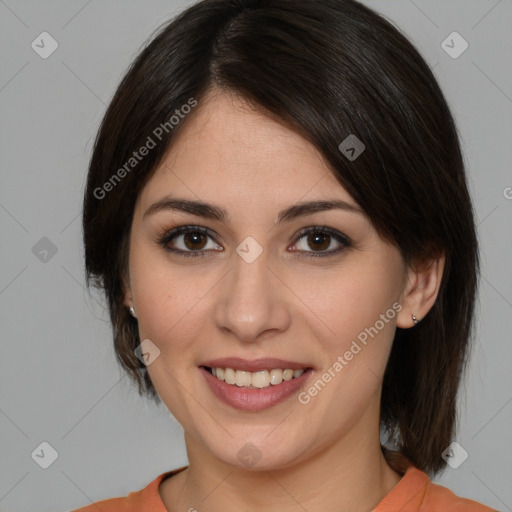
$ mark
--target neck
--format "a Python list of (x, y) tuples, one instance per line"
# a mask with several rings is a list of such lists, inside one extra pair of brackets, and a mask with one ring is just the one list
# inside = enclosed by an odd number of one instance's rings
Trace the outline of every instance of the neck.
[[(189, 466), (185, 471), (168, 480), (168, 488), (161, 491), (162, 498), (168, 510), (209, 510), (215, 512), (261, 511), (262, 506), (268, 512), (295, 512), (298, 506), (307, 511), (337, 512), (372, 511), (402, 477), (388, 465), (381, 451), (379, 432), (365, 430), (359, 423), (337, 440), (307, 458), (283, 469), (257, 471), (232, 466), (224, 463), (185, 433)], [(370, 422), (378, 426), (378, 422)]]

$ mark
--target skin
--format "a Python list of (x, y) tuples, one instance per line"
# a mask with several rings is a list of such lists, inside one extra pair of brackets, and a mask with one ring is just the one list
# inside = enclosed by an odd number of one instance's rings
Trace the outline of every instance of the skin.
[[(149, 338), (161, 353), (147, 368), (160, 398), (184, 428), (189, 468), (160, 484), (159, 493), (168, 510), (248, 511), (295, 511), (303, 508), (309, 512), (370, 511), (401, 479), (381, 455), (379, 432), (379, 408), (382, 380), (396, 327), (412, 328), (411, 313), (421, 320), (436, 300), (443, 269), (444, 258), (406, 268), (398, 249), (381, 238), (364, 214), (339, 209), (313, 213), (278, 225), (275, 221), (280, 210), (302, 201), (340, 199), (358, 208), (357, 204), (335, 178), (315, 148), (297, 133), (256, 111), (238, 97), (214, 90), (191, 112), (171, 149), (139, 196), (134, 213), (130, 242), (129, 273), (124, 302), (135, 307), (141, 340)], [(257, 413), (232, 408), (212, 394), (197, 366), (208, 359), (232, 356), (247, 358), (274, 357), (301, 362), (316, 369), (301, 389), (307, 389), (346, 352), (359, 333), (376, 322), (396, 302), (403, 307), (333, 379), (308, 404), (300, 404), (296, 394), (278, 404)], [(227, 210), (230, 221), (222, 222), (168, 209), (143, 217), (149, 206), (168, 195), (212, 203)], [(353, 244), (334, 255), (307, 259), (308, 254), (321, 252), (322, 243), (308, 243), (307, 235), (299, 238), (301, 229), (314, 225), (327, 226), (349, 237)], [(207, 257), (194, 259), (167, 252), (157, 240), (166, 232), (183, 225), (208, 227), (215, 236), (192, 239), (180, 234), (167, 245), (185, 250), (203, 250)], [(249, 235), (255, 239), (264, 251), (253, 263), (247, 263), (234, 250)], [(262, 453), (258, 464), (248, 469), (236, 455), (248, 441)], [(328, 236), (324, 246), (328, 252), (344, 246)]]

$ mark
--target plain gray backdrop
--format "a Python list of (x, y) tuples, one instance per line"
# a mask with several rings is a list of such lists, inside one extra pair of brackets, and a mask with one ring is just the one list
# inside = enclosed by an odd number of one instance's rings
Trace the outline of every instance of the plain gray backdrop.
[[(1, 341), (0, 374), (0, 512), (63, 511), (140, 489), (159, 474), (187, 464), (182, 429), (166, 409), (141, 399), (115, 362), (108, 317), (100, 294), (85, 291), (81, 234), (81, 202), (88, 161), (97, 127), (120, 79), (148, 36), (160, 25), (192, 2), (172, 0), (131, 1), (97, 0), (0, 0), (0, 227), (0, 325)], [(406, 33), (430, 64), (452, 108), (461, 135), (475, 208), (481, 245), (482, 271), (475, 344), (469, 372), (460, 393), (460, 427), (455, 439), (468, 453), (468, 459), (456, 469), (448, 468), (437, 481), (461, 495), (482, 502), (501, 511), (512, 511), (512, 272), (512, 199), (511, 146), (512, 124), (512, 0), (375, 0), (363, 2), (384, 14)], [(59, 46), (50, 56), (41, 57), (52, 49), (52, 37)], [(464, 39), (469, 47), (455, 59), (453, 54), (464, 47)], [(459, 35), (441, 45), (455, 30)], [(52, 461), (47, 470), (40, 466)]]

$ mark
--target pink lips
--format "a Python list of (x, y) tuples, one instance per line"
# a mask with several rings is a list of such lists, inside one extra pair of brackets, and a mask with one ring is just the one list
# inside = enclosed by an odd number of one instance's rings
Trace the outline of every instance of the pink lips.
[[(239, 358), (225, 358), (203, 362), (199, 368), (212, 392), (225, 403), (235, 408), (250, 411), (257, 412), (282, 402), (298, 391), (313, 372), (312, 368), (305, 364), (272, 358), (266, 358), (249, 361)], [(255, 389), (228, 384), (214, 376), (204, 367), (215, 368), (233, 368), (237, 370), (256, 372), (260, 370), (277, 368), (286, 369), (305, 369), (304, 373), (300, 377), (285, 381), (277, 385), (271, 385), (265, 388)]]

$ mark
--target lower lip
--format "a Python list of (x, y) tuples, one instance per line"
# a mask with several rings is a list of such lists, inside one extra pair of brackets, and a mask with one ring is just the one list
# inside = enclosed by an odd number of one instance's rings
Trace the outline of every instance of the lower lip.
[(285, 381), (277, 385), (271, 385), (265, 388), (257, 389), (236, 386), (228, 384), (214, 376), (205, 367), (199, 367), (200, 370), (213, 393), (219, 398), (227, 404), (235, 408), (250, 411), (260, 411), (277, 404), (285, 400), (296, 392), (310, 375), (313, 370), (311, 369), (306, 370), (300, 377)]

